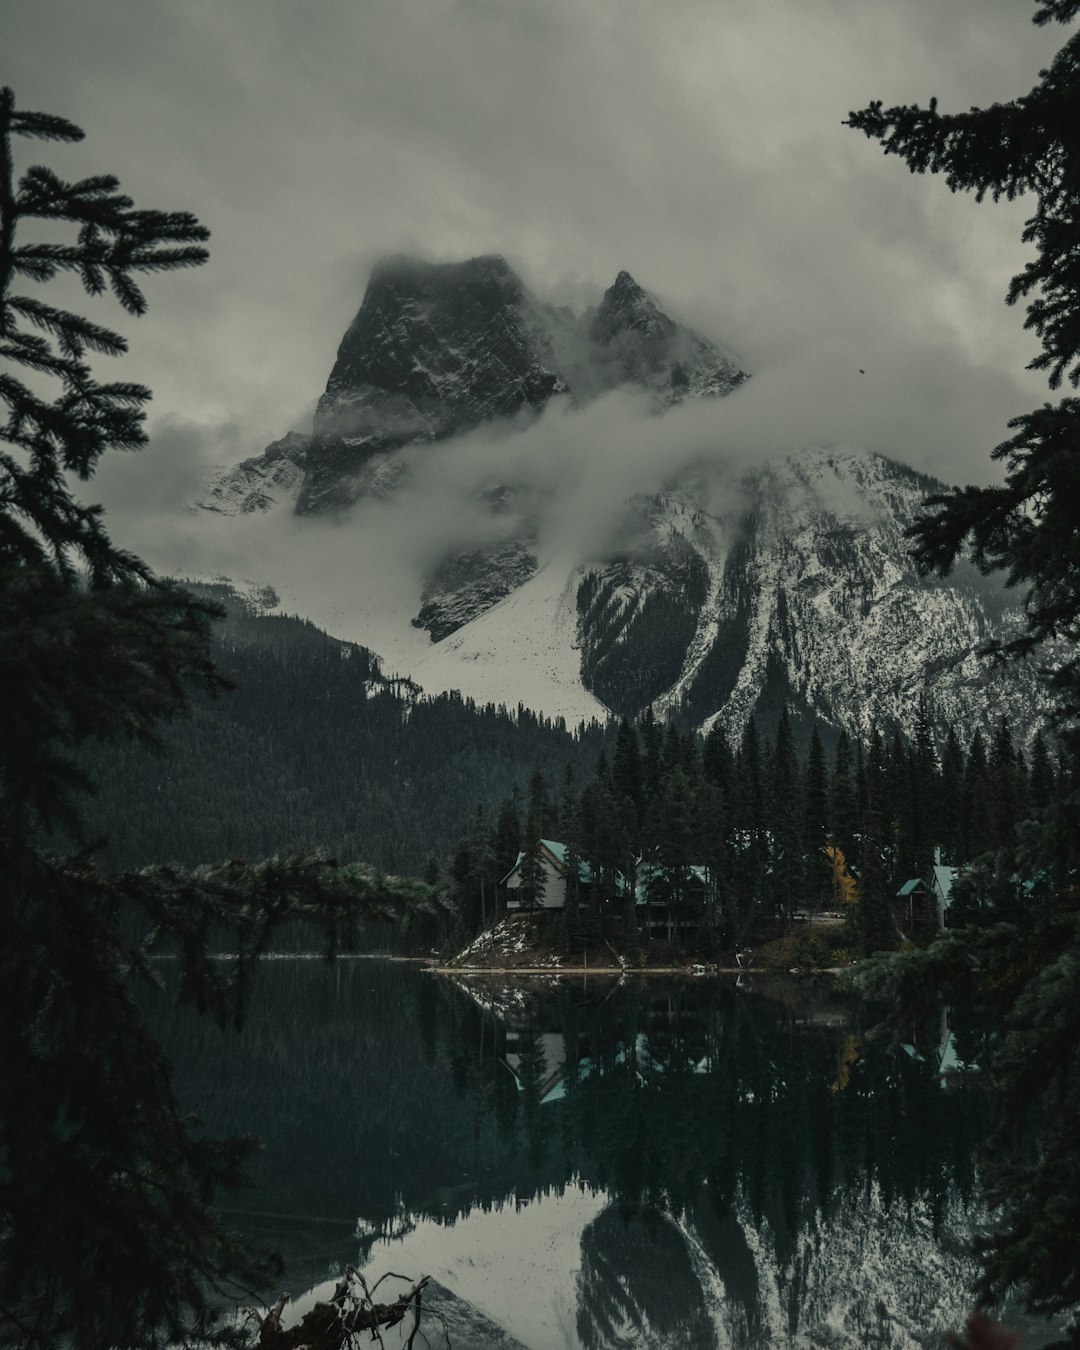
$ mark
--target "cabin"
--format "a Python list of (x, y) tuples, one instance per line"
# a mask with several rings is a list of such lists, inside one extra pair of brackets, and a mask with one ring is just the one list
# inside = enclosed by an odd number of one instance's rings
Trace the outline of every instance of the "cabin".
[(914, 878), (906, 881), (896, 893), (896, 916), (902, 928), (906, 931), (922, 931), (927, 932), (937, 927), (935, 902), (929, 885), (921, 878)]
[(709, 868), (703, 865), (691, 865), (681, 870), (682, 875), (674, 877), (666, 870), (654, 865), (639, 868), (635, 897), (643, 928), (652, 935), (665, 934), (670, 940), (675, 928), (694, 929), (719, 920), (720, 914), (716, 883)]
[[(682, 868), (680, 877), (653, 864), (638, 868), (635, 884), (634, 899), (641, 927), (650, 934), (671, 937), (676, 929), (686, 930), (717, 922), (720, 914), (715, 881), (709, 869), (701, 864)], [(545, 878), (543, 893), (534, 908), (538, 910), (557, 910), (565, 908), (569, 850), (560, 840), (540, 839), (540, 856)], [(587, 860), (577, 859), (578, 901), (607, 903), (625, 898), (628, 892), (627, 879), (619, 873), (598, 878)], [(514, 913), (530, 907), (521, 897), (522, 867), (526, 856), (524, 851), (519, 853), (514, 865), (501, 880), (507, 910)]]
[[(545, 877), (543, 894), (534, 908), (548, 910), (564, 908), (566, 901), (566, 881), (568, 869), (568, 846), (562, 842), (545, 839), (540, 839), (540, 855)], [(514, 865), (499, 883), (506, 893), (506, 908), (512, 912), (526, 907), (521, 898), (521, 868), (527, 854), (523, 851), (518, 854)], [(611, 896), (596, 896), (597, 880), (589, 863), (579, 858), (577, 865), (579, 899), (597, 898), (605, 899)], [(625, 879), (619, 874), (614, 875), (614, 896), (622, 896), (626, 889)]]

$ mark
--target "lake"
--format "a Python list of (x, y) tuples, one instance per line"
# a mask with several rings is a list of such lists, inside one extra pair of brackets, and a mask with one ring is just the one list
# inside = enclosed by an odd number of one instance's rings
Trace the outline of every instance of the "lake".
[[(280, 1249), (288, 1263), (285, 1286), (306, 1306), (350, 1262), (374, 1274), (430, 1275), (438, 1286), (429, 1300), (448, 1317), (454, 1347), (626, 1349), (633, 1347), (905, 1347), (941, 1345), (943, 1329), (962, 1324), (974, 1267), (965, 1245), (980, 1217), (973, 1157), (987, 1124), (976, 1071), (958, 1083), (945, 1069), (980, 1061), (988, 1038), (947, 1011), (905, 1032), (900, 1045), (867, 1039), (868, 1015), (826, 982), (767, 978), (455, 977), (393, 961), (280, 959), (262, 963), (245, 1031), (223, 1034), (186, 1013), (156, 1009), (155, 1019), (173, 1060), (179, 1096), (216, 1132), (259, 1132), (265, 1146), (251, 1170), (254, 1187), (222, 1202), (231, 1222), (256, 1244)], [(1042, 1324), (1025, 1324), (1026, 1350), (1052, 1339)]]

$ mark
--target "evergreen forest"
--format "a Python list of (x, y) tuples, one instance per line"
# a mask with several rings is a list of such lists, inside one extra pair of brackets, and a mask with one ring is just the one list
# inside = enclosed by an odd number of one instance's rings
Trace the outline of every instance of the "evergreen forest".
[(649, 896), (677, 916), (672, 934), (700, 950), (706, 925), (693, 921), (702, 907), (719, 918), (706, 944), (725, 949), (791, 932), (795, 921), (829, 913), (846, 921), (842, 947), (871, 952), (896, 947), (905, 936), (896, 892), (908, 881), (927, 882), (936, 863), (964, 870), (953, 891), (949, 922), (991, 922), (1029, 905), (1041, 879), (1016, 871), (1009, 859), (1021, 823), (1050, 805), (1071, 780), (1039, 733), (1026, 754), (1005, 719), (990, 738), (977, 731), (966, 747), (952, 731), (939, 748), (922, 707), (913, 734), (872, 732), (866, 747), (841, 734), (829, 755), (816, 728), (801, 751), (785, 711), (770, 736), (752, 718), (734, 746), (717, 723), (704, 738), (656, 720), (649, 709), (637, 725), (621, 719), (612, 755), (602, 749), (591, 777), (579, 787), (570, 765), (558, 786), (535, 766), (526, 793), (506, 797), (492, 818), (480, 803), (460, 836), (449, 873), (466, 934), (483, 922), (486, 898), (523, 852), (523, 869), (542, 838), (568, 846), (566, 923), (568, 941), (594, 936), (641, 938), (642, 906), (619, 901), (646, 881)]
[(801, 745), (785, 712), (771, 728), (751, 719), (735, 744), (716, 723), (704, 737), (647, 713), (635, 723), (564, 725), (520, 708), (481, 706), (456, 694), (425, 696), (413, 683), (385, 675), (371, 651), (330, 637), (306, 621), (266, 614), (222, 585), (201, 588), (225, 613), (214, 629), (214, 656), (235, 688), (197, 701), (191, 715), (164, 728), (162, 751), (127, 741), (95, 746), (84, 762), (98, 789), (86, 812), (87, 830), (102, 838), (107, 865), (124, 869), (167, 859), (188, 867), (223, 858), (260, 859), (287, 845), (299, 854), (319, 848), (345, 863), (363, 859), (389, 872), (420, 873), (447, 891), (448, 908), (419, 922), (413, 940), (448, 951), (473, 938), (499, 911), (499, 882), (541, 838), (563, 842), (595, 883), (579, 898), (571, 885), (565, 939), (642, 939), (640, 916), (619, 900), (620, 889), (648, 875), (650, 894), (686, 920), (706, 892), (714, 920), (708, 934), (685, 922), (666, 935), (683, 947), (733, 947), (789, 932), (797, 916), (826, 911), (849, 920), (840, 946), (853, 951), (890, 948), (902, 939), (893, 897), (905, 880), (929, 878), (934, 862), (972, 864), (957, 892), (957, 916), (999, 913), (1022, 900), (1030, 878), (1004, 873), (997, 851), (1010, 847), (1017, 824), (1055, 801), (1063, 771), (1042, 734), (1024, 751), (1007, 722), (963, 745), (954, 732), (940, 743), (923, 711), (912, 735), (874, 731), (865, 746), (842, 734), (829, 742), (814, 729)]
[(570, 730), (527, 709), (477, 705), (455, 693), (426, 698), (413, 683), (384, 676), (374, 655), (362, 647), (337, 641), (303, 620), (264, 615), (225, 586), (191, 587), (225, 609), (214, 628), (213, 656), (234, 689), (215, 698), (195, 698), (191, 714), (162, 728), (160, 750), (128, 742), (94, 745), (81, 761), (98, 788), (85, 810), (85, 831), (105, 839), (104, 862), (112, 868), (139, 867), (166, 860), (190, 867), (226, 857), (262, 858), (288, 847), (298, 854), (319, 847), (345, 863), (363, 860), (392, 873), (419, 873), (428, 855), (450, 852), (462, 821), (479, 800), (495, 804), (525, 778), (534, 763), (553, 778), (569, 763), (584, 778), (612, 734), (596, 723)]

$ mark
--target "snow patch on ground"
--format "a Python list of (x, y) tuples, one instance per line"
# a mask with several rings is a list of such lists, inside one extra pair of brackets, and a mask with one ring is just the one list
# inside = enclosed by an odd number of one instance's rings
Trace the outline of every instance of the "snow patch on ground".
[[(501, 966), (514, 966), (545, 967), (557, 970), (562, 964), (561, 956), (537, 945), (531, 919), (525, 914), (507, 915), (480, 934), (448, 963), (456, 969), (480, 969)], [(531, 956), (525, 958), (526, 952), (532, 952)]]

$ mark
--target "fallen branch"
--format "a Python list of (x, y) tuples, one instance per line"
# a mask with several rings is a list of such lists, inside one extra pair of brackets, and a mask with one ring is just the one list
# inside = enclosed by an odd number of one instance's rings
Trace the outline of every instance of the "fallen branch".
[(361, 1274), (349, 1265), (328, 1302), (319, 1302), (294, 1326), (282, 1328), (281, 1315), (289, 1296), (284, 1293), (259, 1321), (258, 1350), (333, 1350), (346, 1350), (354, 1343), (353, 1338), (364, 1332), (382, 1344), (381, 1331), (399, 1325), (412, 1309), (415, 1318), (407, 1345), (412, 1346), (424, 1311), (421, 1294), (431, 1278), (426, 1275), (392, 1303), (376, 1303), (372, 1296), (384, 1278), (406, 1279), (410, 1278), (387, 1272), (370, 1290)]

